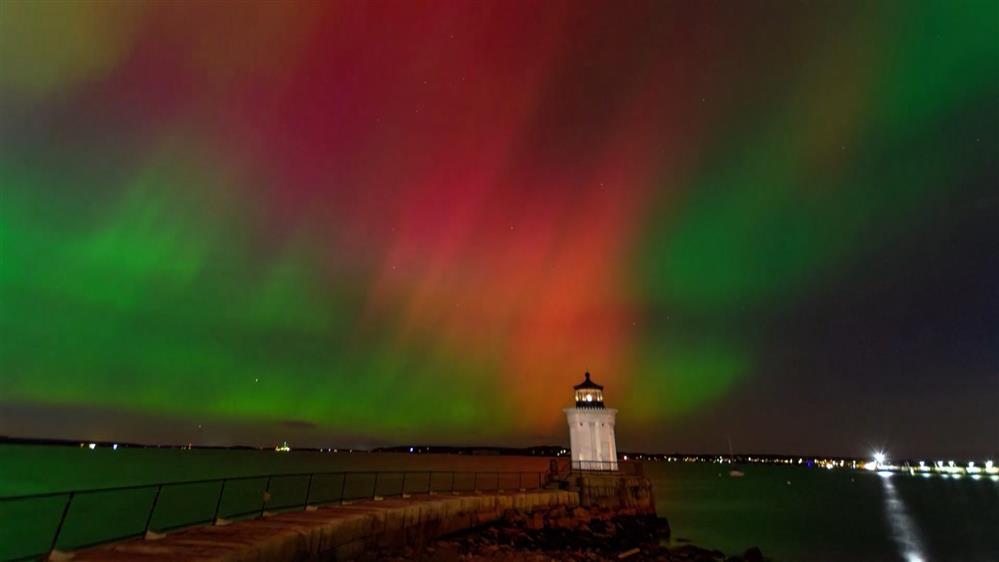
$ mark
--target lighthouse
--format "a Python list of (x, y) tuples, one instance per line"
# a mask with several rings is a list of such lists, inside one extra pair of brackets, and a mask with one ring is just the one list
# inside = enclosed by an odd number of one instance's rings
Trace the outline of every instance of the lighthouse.
[(605, 408), (603, 401), (603, 386), (595, 383), (590, 378), (590, 373), (586, 372), (584, 381), (574, 386), (575, 407), (564, 408), (569, 428), (572, 459), (572, 468), (579, 470), (618, 470), (614, 428), (617, 409)]

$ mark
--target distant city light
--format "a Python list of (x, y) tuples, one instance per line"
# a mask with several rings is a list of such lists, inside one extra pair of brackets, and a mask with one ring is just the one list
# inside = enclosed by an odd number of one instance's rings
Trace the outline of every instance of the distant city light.
[(876, 463), (878, 464), (882, 464), (885, 462), (886, 458), (886, 454), (882, 451), (876, 451), (873, 456)]
[(409, 450), (410, 453), (413, 453), (414, 452), (414, 448), (412, 447), (410, 447)]
[(118, 444), (114, 443), (116, 444), (113, 444), (112, 448), (114, 449), (112, 450), (117, 450), (118, 446)]
[(89, 449), (94, 450), (96, 447), (96, 443), (91, 443), (88, 445)]

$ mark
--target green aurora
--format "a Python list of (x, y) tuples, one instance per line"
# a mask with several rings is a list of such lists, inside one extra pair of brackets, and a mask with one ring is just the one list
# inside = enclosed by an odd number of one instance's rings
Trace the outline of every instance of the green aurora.
[[(820, 394), (833, 370), (820, 359), (840, 352), (855, 373), (843, 379), (843, 396), (867, 388), (857, 379), (894, 368), (879, 393), (910, 377), (930, 382), (963, 341), (997, 341), (994, 296), (979, 288), (929, 306), (941, 355), (914, 373), (907, 359), (923, 339), (860, 353), (835, 333), (801, 343), (786, 326), (814, 310), (836, 315), (828, 294), (862, 295), (864, 287), (918, 283), (910, 272), (936, 271), (913, 240), (954, 240), (957, 266), (982, 267), (999, 240), (960, 238), (961, 225), (989, 224), (997, 216), (996, 161), (999, 147), (999, 13), (992, 2), (742, 6), (620, 8), (596, 2), (590, 10), (494, 5), (489, 9), (329, 5), (313, 15), (261, 2), (232, 25), (221, 8), (79, 2), (8, 3), (0, 16), (0, 388), (0, 434), (66, 438), (261, 443), (284, 436), (307, 445), (413, 442), (528, 444), (564, 441), (561, 408), (585, 368), (608, 386), (608, 401), (620, 409), (624, 447), (715, 447), (732, 419), (719, 414), (763, 384), (782, 388), (767, 409), (797, 392)], [(986, 380), (995, 351), (952, 364), (973, 386)], [(926, 385), (890, 413), (908, 415), (940, 394)], [(898, 315), (870, 322), (905, 334), (914, 316)], [(796, 443), (746, 436), (743, 444), (776, 451)], [(950, 271), (959, 280), (997, 273), (992, 267)], [(899, 429), (892, 437), (915, 448), (919, 432)], [(983, 399), (972, 397), (958, 409), (981, 416)], [(815, 360), (786, 359), (791, 340)], [(110, 412), (107, 422), (69, 419)], [(841, 446), (855, 435), (844, 430), (830, 439)], [(816, 313), (814, 325), (843, 325)]]

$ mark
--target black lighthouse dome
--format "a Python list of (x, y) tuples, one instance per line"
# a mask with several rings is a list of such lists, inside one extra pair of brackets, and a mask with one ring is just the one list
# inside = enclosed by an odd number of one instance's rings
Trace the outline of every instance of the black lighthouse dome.
[(590, 378), (590, 373), (586, 372), (584, 376), (585, 380), (581, 383), (574, 386), (575, 403), (577, 408), (604, 408), (602, 391), (604, 386), (594, 383)]

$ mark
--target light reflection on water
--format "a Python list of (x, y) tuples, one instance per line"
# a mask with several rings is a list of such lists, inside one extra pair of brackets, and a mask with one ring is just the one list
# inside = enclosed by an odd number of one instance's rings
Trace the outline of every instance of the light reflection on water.
[(889, 479), (868, 471), (832, 470), (760, 465), (745, 465), (743, 478), (731, 478), (716, 466), (679, 463), (646, 464), (646, 472), (653, 481), (659, 513), (669, 518), (675, 539), (682, 538), (723, 550), (728, 554), (739, 554), (749, 546), (759, 546), (767, 557), (780, 562), (848, 562), (923, 561), (999, 562), (999, 534), (994, 532), (999, 518), (999, 485), (991, 478), (974, 479), (902, 474), (895, 474)]
[(889, 472), (879, 472), (883, 486), (884, 494), (885, 513), (893, 538), (898, 546), (902, 558), (907, 562), (923, 562), (927, 560), (917, 527), (909, 513), (905, 503), (900, 496), (892, 480), (893, 473)]

